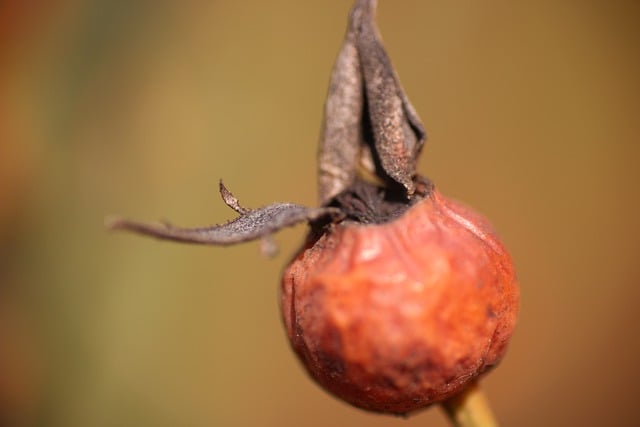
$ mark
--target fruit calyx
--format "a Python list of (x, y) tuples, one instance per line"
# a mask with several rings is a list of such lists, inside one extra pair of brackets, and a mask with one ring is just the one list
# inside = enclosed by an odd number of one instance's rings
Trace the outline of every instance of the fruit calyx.
[[(381, 224), (398, 217), (416, 202), (428, 195), (432, 186), (429, 181), (418, 176), (416, 170), (417, 160), (427, 136), (422, 123), (404, 91), (382, 43), (375, 21), (376, 0), (356, 0), (351, 12), (345, 38), (332, 72), (326, 101), (318, 159), (319, 165), (318, 176), (320, 207), (314, 208), (291, 203), (276, 203), (257, 209), (244, 208), (227, 188), (220, 181), (220, 193), (225, 203), (238, 213), (239, 217), (223, 224), (193, 228), (176, 227), (167, 223), (148, 224), (116, 217), (107, 219), (106, 226), (114, 230), (125, 230), (161, 239), (187, 243), (226, 245), (261, 239), (269, 241), (272, 234), (283, 228), (308, 221), (315, 235), (328, 224), (348, 220), (366, 224)], [(371, 184), (360, 176), (368, 176), (382, 185)]]
[(407, 199), (406, 193), (396, 187), (383, 187), (358, 177), (353, 184), (334, 197), (328, 202), (327, 206), (339, 209), (342, 215), (341, 221), (351, 221), (362, 224), (383, 224), (398, 218), (419, 201), (432, 194), (435, 186), (428, 179), (419, 176), (414, 182), (415, 191), (411, 199)]

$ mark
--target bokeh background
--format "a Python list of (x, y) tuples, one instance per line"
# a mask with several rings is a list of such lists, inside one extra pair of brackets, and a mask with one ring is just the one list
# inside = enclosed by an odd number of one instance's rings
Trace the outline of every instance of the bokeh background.
[[(277, 235), (282, 255), (271, 261), (260, 256), (257, 243), (230, 248), (191, 247), (104, 232), (103, 215), (115, 212), (146, 220), (165, 218), (186, 226), (221, 222), (233, 216), (216, 195), (220, 176), (248, 207), (283, 200), (315, 204), (315, 151), (329, 72), (344, 32), (350, 1), (177, 1), (63, 0), (36, 2), (0, 1), (0, 424), (11, 426), (447, 426), (437, 407), (405, 419), (367, 414), (333, 399), (309, 380), (287, 346), (277, 307), (279, 273), (305, 233), (303, 225)], [(638, 425), (640, 288), (640, 147), (640, 4), (636, 1), (379, 1), (379, 25), (402, 82), (430, 132), (420, 167), (445, 193), (468, 203), (489, 216), (513, 253), (522, 286), (521, 319), (508, 356), (483, 383), (504, 426)]]

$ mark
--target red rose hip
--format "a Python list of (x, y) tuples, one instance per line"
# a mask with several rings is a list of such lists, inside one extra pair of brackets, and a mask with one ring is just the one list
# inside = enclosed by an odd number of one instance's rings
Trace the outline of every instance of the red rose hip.
[(511, 259), (485, 219), (460, 204), (447, 200), (434, 190), (399, 217), (383, 224), (365, 225), (346, 221), (337, 225), (302, 250), (284, 272), (281, 301), (283, 317), (291, 344), (312, 377), (333, 394), (356, 406), (373, 411), (403, 414), (445, 400), (499, 361), (514, 328), (518, 305), (518, 291)]
[(196, 228), (179, 228), (166, 223), (148, 224), (119, 218), (109, 221), (109, 228), (126, 230), (162, 239), (201, 244), (228, 245), (262, 238), (264, 250), (272, 248), (271, 235), (284, 227), (306, 222), (312, 227), (307, 242), (283, 273), (281, 296), (282, 315), (292, 347), (312, 377), (334, 395), (358, 407), (375, 412), (405, 414), (441, 401), (451, 419), (462, 426), (496, 426), (486, 403), (473, 381), (501, 360), (514, 329), (519, 303), (519, 294), (511, 258), (485, 219), (467, 208), (440, 195), (431, 182), (418, 174), (416, 167), (427, 135), (421, 121), (402, 88), (375, 26), (376, 0), (356, 0), (351, 12), (346, 35), (332, 72), (325, 107), (318, 159), (319, 207), (312, 208), (290, 203), (276, 203), (256, 209), (245, 208), (220, 182), (220, 193), (225, 203), (238, 213), (238, 217), (223, 224)]

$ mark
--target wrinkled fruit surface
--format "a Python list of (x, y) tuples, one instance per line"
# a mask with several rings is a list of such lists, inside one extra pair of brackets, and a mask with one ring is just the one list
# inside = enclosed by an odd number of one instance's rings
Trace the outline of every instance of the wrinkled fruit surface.
[(462, 390), (466, 384), (496, 364), (502, 357), (514, 328), (519, 302), (519, 295), (511, 259), (486, 220), (466, 207), (446, 199), (435, 191), (393, 221), (377, 225), (365, 225), (347, 222), (335, 225), (317, 240), (304, 247), (284, 272), (281, 299), (283, 317), (291, 344), (312, 377), (333, 394), (358, 407), (372, 411), (404, 414), (443, 400)]

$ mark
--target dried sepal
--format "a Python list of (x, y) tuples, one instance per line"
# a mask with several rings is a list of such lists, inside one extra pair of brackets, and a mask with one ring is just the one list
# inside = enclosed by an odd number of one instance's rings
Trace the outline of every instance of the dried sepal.
[(333, 69), (325, 109), (319, 154), (319, 184), (320, 200), (322, 204), (352, 185), (355, 180), (358, 164), (364, 165), (366, 171), (376, 173), (379, 178), (400, 184), (406, 191), (406, 196), (411, 197), (415, 190), (416, 161), (426, 138), (426, 134), (420, 119), (403, 90), (389, 58), (382, 44), (375, 22), (376, 0), (358, 0), (352, 10), (346, 36)]
[(189, 243), (217, 245), (228, 245), (260, 239), (269, 239), (272, 234), (283, 228), (295, 225), (304, 222), (312, 222), (327, 216), (340, 216), (340, 211), (335, 208), (311, 208), (291, 203), (277, 203), (256, 209), (248, 209), (241, 206), (235, 196), (220, 182), (220, 192), (223, 199), (226, 204), (241, 215), (237, 218), (223, 224), (205, 227), (191, 228), (176, 227), (168, 223), (144, 223), (121, 218), (111, 218), (106, 221), (106, 226), (113, 230), (123, 230), (161, 239)]
[(414, 177), (416, 173), (416, 161), (426, 136), (423, 126), (402, 88), (389, 58), (381, 42), (379, 33), (375, 23), (376, 0), (360, 0), (356, 7), (361, 7), (361, 25), (356, 39), (359, 56), (364, 76), (368, 113), (375, 145), (375, 153), (382, 168), (387, 175), (406, 189), (408, 197), (415, 192)]
[(332, 70), (327, 97), (325, 104), (318, 156), (319, 165), (318, 178), (320, 205), (324, 204), (332, 198), (346, 189), (354, 182), (356, 175), (360, 148), (363, 142), (362, 137), (362, 114), (364, 100), (362, 74), (355, 42), (358, 10), (354, 8), (351, 15), (345, 39)]

